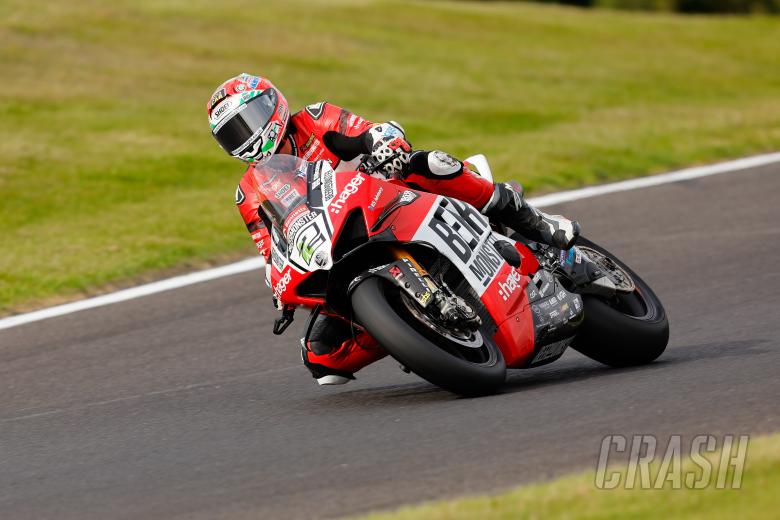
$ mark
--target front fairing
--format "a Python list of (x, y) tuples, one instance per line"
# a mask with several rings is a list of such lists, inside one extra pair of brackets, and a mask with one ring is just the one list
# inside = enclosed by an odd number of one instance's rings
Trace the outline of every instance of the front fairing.
[(310, 177), (318, 166), (293, 156), (279, 154), (253, 166), (251, 173), (252, 181), (262, 200), (260, 209), (271, 224), (270, 234), (272, 239), (271, 258), (272, 267), (271, 278), (272, 286), (281, 278), (286, 266), (293, 265), (301, 272), (330, 268), (329, 254), (331, 233), (327, 229), (326, 220), (321, 212), (312, 207), (309, 191)]

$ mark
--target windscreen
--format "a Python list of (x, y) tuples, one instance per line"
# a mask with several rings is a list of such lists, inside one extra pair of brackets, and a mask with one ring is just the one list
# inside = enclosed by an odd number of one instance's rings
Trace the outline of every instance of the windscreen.
[(307, 207), (307, 171), (309, 163), (297, 157), (281, 154), (277, 154), (253, 166), (253, 175), (261, 200), (261, 209), (271, 221), (276, 229), (280, 234), (286, 220), (294, 213), (304, 211)]

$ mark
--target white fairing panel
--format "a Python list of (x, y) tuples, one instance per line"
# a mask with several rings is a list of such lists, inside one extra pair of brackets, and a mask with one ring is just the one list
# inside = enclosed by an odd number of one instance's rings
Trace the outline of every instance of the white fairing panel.
[(461, 272), (480, 297), (496, 277), (504, 264), (504, 260), (495, 248), (494, 243), (497, 237), (492, 231), (487, 218), (472, 206), (461, 201), (444, 197), (438, 197), (437, 203), (434, 204), (414, 236), (414, 240), (427, 242), (445, 255)]
[(493, 182), (493, 177), (492, 172), (486, 157), (482, 154), (478, 154), (468, 158), (464, 161), (472, 164), (476, 167), (480, 176), (492, 182)]

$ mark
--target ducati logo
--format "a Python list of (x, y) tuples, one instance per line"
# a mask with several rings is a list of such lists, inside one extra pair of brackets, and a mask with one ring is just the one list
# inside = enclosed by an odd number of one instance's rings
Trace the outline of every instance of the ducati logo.
[(304, 109), (314, 120), (318, 120), (322, 115), (324, 111), (324, 102), (321, 102), (309, 105)]

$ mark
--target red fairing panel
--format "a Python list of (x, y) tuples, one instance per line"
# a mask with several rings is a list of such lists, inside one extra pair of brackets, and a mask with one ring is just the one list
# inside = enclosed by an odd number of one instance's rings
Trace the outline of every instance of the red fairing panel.
[[(482, 296), (482, 301), (491, 312), (498, 327), (497, 332), (494, 339), (501, 349), (507, 366), (518, 368), (524, 365), (533, 354), (534, 348), (534, 326), (527, 296), (525, 290), (531, 279), (527, 276), (523, 275), (520, 268), (513, 268), (506, 263), (499, 274)], [(495, 319), (501, 316), (504, 318)]]
[[(390, 227), (399, 241), (411, 241), (421, 222), (432, 206), (438, 199), (437, 195), (411, 190), (399, 181), (387, 181), (362, 174), (345, 172), (336, 174), (337, 184), (340, 193), (331, 203), (328, 209), (328, 217), (331, 221), (334, 229), (339, 229), (348, 214), (353, 210), (359, 208), (363, 210), (366, 227), (369, 231), (369, 237), (378, 234)], [(415, 198), (413, 204), (402, 206), (388, 215), (378, 229), (371, 231), (375, 223), (381, 218), (384, 209), (390, 207), (403, 193), (413, 193)]]
[[(331, 250), (338, 237), (347, 218), (352, 211), (359, 208), (363, 212), (366, 229), (370, 230), (382, 215), (383, 209), (404, 193), (413, 193), (403, 185), (374, 178), (358, 172), (330, 172), (322, 175), (323, 208), (311, 211), (305, 206), (295, 210), (286, 219), (283, 232), (288, 240), (293, 232), (301, 233), (304, 226), (317, 226), (323, 233), (325, 242), (323, 246)], [(297, 296), (297, 288), (316, 268), (311, 264), (294, 263), (298, 254), (293, 246), (289, 264), (275, 259), (285, 256), (281, 253), (271, 255), (271, 276), (273, 293), (281, 303), (309, 306), (322, 302), (315, 299)], [(415, 203), (390, 213), (378, 229), (369, 232), (372, 237), (392, 226), (394, 235), (401, 241), (411, 240), (420, 222), (438, 197), (431, 194), (415, 192)]]

